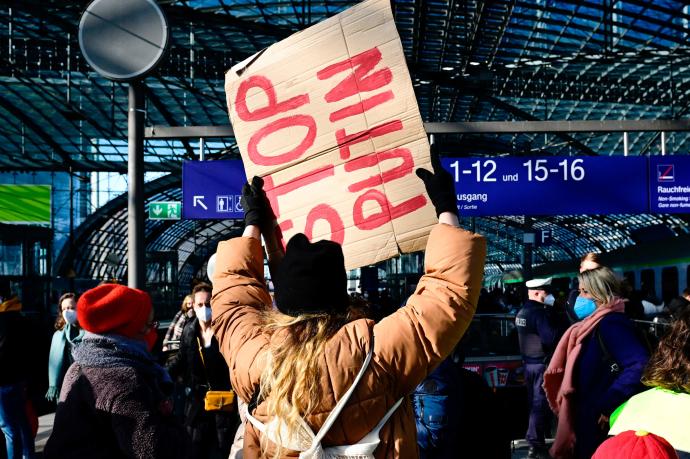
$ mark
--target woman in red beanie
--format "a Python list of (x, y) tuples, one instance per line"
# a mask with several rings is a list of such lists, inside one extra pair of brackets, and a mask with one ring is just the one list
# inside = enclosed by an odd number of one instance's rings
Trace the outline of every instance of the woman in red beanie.
[[(310, 242), (304, 234), (297, 234), (288, 242), (284, 258), (270, 268), (274, 275), (276, 310), (271, 309), (271, 299), (264, 279), (261, 234), (273, 245), (268, 206), (261, 179), (254, 178), (251, 185), (245, 185), (242, 202), (246, 227), (242, 237), (219, 243), (213, 280), (213, 327), (230, 370), (233, 387), (242, 400), (250, 402), (244, 440), (244, 457), (294, 457), (305, 451), (304, 457), (318, 457), (319, 446), (352, 445), (367, 436), (367, 445), (360, 444), (357, 457), (417, 458), (416, 429), (408, 394), (451, 352), (466, 330), (474, 314), (480, 290), (486, 249), (484, 237), (459, 229), (453, 180), (433, 155), (435, 175), (425, 170), (416, 171), (424, 182), (439, 219), (429, 236), (425, 259), (425, 273), (406, 305), (376, 324), (371, 320), (355, 317), (350, 313), (343, 253), (340, 245), (330, 241)], [(320, 441), (311, 441), (323, 426), (326, 432)], [(277, 253), (270, 253), (269, 262), (275, 262)]]
[(44, 458), (109, 458), (122, 457), (145, 458), (176, 458), (184, 455), (184, 432), (172, 413), (172, 404), (169, 396), (172, 389), (172, 382), (165, 369), (158, 365), (150, 353), (157, 337), (157, 324), (149, 295), (143, 291), (114, 284), (103, 284), (84, 293), (79, 300), (77, 307), (78, 320), (85, 332), (82, 341), (74, 346), (73, 354), (74, 362), (65, 375), (52, 432), (44, 451)]

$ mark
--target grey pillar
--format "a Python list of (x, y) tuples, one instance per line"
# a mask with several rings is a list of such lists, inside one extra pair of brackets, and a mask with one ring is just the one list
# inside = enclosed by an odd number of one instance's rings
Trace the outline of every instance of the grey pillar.
[(523, 250), (523, 266), (522, 273), (525, 281), (532, 279), (532, 264), (533, 252), (536, 239), (535, 238), (535, 234), (533, 228), (533, 222), (532, 217), (526, 216), (524, 221)]
[(129, 84), (128, 140), (128, 286), (134, 288), (145, 289), (144, 207), (145, 202), (144, 189), (144, 156), (143, 145), (144, 123), (144, 89), (143, 82), (137, 81)]

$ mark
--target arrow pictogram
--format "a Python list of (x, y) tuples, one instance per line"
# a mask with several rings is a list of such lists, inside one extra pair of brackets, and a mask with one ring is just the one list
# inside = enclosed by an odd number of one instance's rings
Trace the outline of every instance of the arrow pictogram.
[(206, 196), (200, 195), (195, 195), (193, 198), (193, 206), (196, 207), (198, 203), (204, 210), (208, 210), (207, 206), (205, 205), (203, 201), (205, 197)]
[(159, 206), (158, 205), (153, 208), (153, 213), (157, 216), (159, 216), (161, 213), (163, 209)]

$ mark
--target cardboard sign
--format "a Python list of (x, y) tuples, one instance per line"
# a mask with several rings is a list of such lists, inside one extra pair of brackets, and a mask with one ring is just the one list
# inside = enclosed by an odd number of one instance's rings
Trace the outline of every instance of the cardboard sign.
[(389, 0), (368, 0), (265, 49), (232, 68), (226, 75), (225, 88), (230, 117), (248, 177), (261, 176), (265, 178), (265, 189), (277, 216), (284, 243), (297, 232), (304, 232), (311, 240), (328, 239), (342, 243), (348, 269), (370, 264), (407, 252), (424, 249), (427, 235), (437, 219), (422, 182), (414, 173), (417, 166), (430, 169), (429, 147), (391, 10)]

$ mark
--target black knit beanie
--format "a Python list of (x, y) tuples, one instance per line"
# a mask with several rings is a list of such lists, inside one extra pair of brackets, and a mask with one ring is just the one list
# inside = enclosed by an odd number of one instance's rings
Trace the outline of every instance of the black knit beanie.
[(324, 240), (311, 243), (304, 234), (298, 233), (290, 239), (286, 247), (285, 255), (278, 269), (275, 281), (275, 299), (278, 309), (285, 314), (294, 316), (304, 313), (341, 313), (347, 309), (349, 302), (349, 297), (347, 293), (347, 277), (344, 265), (344, 259), (342, 248), (338, 243)]

